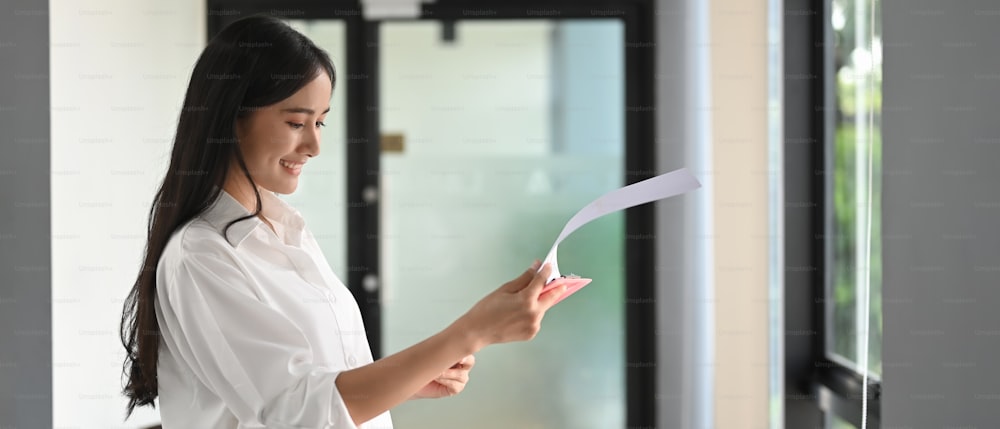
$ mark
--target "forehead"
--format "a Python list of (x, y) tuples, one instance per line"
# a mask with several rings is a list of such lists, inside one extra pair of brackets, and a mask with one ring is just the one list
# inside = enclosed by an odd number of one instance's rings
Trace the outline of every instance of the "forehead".
[[(332, 89), (330, 78), (325, 72), (321, 72), (308, 83), (292, 95), (276, 104), (279, 110), (289, 108), (300, 108), (311, 109), (320, 114), (329, 107)], [(309, 113), (301, 111), (295, 113)]]

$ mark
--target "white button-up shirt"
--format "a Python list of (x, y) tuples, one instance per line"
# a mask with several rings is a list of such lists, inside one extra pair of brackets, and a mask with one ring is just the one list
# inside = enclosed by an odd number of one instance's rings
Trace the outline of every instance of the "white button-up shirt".
[(392, 429), (389, 411), (355, 427), (334, 381), (340, 372), (373, 362), (359, 308), (352, 294), (333, 273), (299, 212), (269, 191), (261, 190), (263, 213), (277, 232), (255, 217), (235, 223), (224, 238), (223, 229), (228, 222), (251, 213), (224, 190), (207, 211), (179, 228), (170, 238), (157, 266), (155, 311), (163, 339), (159, 348), (158, 389), (162, 427), (169, 429), (234, 428), (271, 428)]

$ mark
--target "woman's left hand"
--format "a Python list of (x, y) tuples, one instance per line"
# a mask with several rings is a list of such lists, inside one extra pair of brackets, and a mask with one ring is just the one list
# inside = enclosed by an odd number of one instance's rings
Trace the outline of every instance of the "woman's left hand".
[(475, 362), (475, 355), (468, 355), (422, 388), (409, 399), (430, 399), (454, 396), (461, 392), (466, 385), (469, 379), (469, 373)]

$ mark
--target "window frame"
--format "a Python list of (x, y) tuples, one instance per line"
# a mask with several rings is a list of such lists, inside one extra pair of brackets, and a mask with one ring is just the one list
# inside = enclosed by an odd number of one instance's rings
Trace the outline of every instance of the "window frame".
[[(784, 377), (784, 428), (825, 427), (825, 413), (832, 413), (857, 427), (861, 427), (863, 376), (852, 368), (829, 358), (826, 348), (827, 298), (827, 208), (829, 204), (826, 180), (829, 164), (833, 124), (831, 120), (834, 97), (828, 72), (832, 57), (830, 14), (832, 1), (785, 0), (783, 4), (783, 98), (784, 240)], [(880, 380), (868, 378), (868, 428), (880, 428), (881, 388)]]

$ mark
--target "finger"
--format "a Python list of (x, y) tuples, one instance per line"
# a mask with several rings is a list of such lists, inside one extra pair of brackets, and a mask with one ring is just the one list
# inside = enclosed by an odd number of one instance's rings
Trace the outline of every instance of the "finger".
[(468, 380), (469, 376), (469, 370), (459, 370), (447, 370), (440, 375), (434, 381), (447, 380), (455, 380), (459, 381)]
[(448, 378), (440, 377), (432, 381), (438, 385), (447, 386), (464, 386), (468, 381), (468, 377), (464, 377)]
[(540, 295), (538, 300), (541, 306), (546, 310), (554, 306), (567, 291), (567, 285), (560, 281), (559, 278), (554, 281), (557, 285), (549, 289)]
[(464, 388), (465, 384), (457, 381), (451, 380), (443, 380), (438, 383), (445, 387), (449, 395), (454, 395), (460, 393)]
[(545, 263), (542, 267), (542, 269), (536, 273), (529, 283), (524, 289), (525, 293), (529, 294), (533, 297), (537, 297), (541, 292), (545, 285), (546, 281), (549, 277), (552, 271), (551, 263)]
[(474, 355), (469, 355), (464, 357), (458, 362), (451, 367), (452, 369), (459, 368), (470, 368), (474, 365), (475, 361)]
[(529, 268), (516, 278), (504, 284), (501, 289), (507, 292), (516, 293), (523, 289), (533, 277), (538, 269), (540, 262), (536, 259)]
[(462, 374), (455, 374), (449, 377), (441, 376), (434, 379), (434, 382), (438, 384), (447, 385), (461, 384), (463, 385), (469, 382), (469, 373), (464, 373)]

